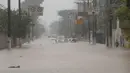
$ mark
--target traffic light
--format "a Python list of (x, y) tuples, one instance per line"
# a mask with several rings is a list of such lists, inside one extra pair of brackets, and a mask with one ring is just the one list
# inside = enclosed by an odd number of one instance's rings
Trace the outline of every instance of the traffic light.
[(127, 0), (127, 7), (130, 8), (130, 0)]

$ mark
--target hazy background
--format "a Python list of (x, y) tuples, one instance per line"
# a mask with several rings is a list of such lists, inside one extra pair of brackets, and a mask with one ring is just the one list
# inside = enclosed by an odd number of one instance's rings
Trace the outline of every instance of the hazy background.
[[(44, 6), (44, 16), (42, 17), (40, 17), (42, 21), (48, 25), (49, 24), (53, 21), (58, 19), (57, 11), (65, 9), (70, 9), (75, 8), (74, 0), (46, 0), (43, 2), (44, 3), (40, 5), (43, 6)], [(13, 10), (14, 9), (18, 8), (18, 0), (11, 0), (11, 5)], [(7, 7), (7, 0), (0, 0), (0, 4), (6, 5), (4, 6)], [(21, 0), (23, 1), (25, 0)]]
[(44, 7), (45, 7), (44, 16), (44, 20), (48, 22), (49, 23), (53, 21), (53, 20), (57, 20), (58, 18), (57, 11), (66, 9), (70, 9), (75, 8), (74, 0), (45, 0)]

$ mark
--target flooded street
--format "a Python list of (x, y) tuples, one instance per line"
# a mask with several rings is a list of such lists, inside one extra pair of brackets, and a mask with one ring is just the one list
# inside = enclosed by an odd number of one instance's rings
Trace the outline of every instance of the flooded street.
[[(22, 49), (14, 49), (11, 51), (5, 50), (1, 50), (0, 53), (0, 73), (130, 73), (130, 52), (129, 50), (113, 49), (107, 49), (105, 46), (98, 44), (95, 46), (91, 45), (86, 42), (70, 43), (65, 43), (53, 44), (52, 41), (46, 38), (41, 38), (43, 39), (39, 39), (29, 44), (25, 44)], [(21, 68), (11, 69), (7, 67), (12, 66), (15, 65), (20, 65), (20, 67)]]
[[(130, 15), (130, 0), (0, 0), (0, 73), (130, 73)], [(101, 44), (95, 44), (99, 42)], [(16, 48), (10, 48), (14, 46)], [(111, 46), (113, 48), (107, 48)], [(119, 48), (119, 46), (122, 47), (124, 48)]]

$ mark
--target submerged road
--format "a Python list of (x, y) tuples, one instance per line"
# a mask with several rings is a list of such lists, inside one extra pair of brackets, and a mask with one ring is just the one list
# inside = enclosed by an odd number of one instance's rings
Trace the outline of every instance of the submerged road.
[[(0, 73), (130, 73), (130, 52), (129, 50), (115, 49), (107, 49), (105, 46), (98, 44), (94, 46), (87, 43), (88, 42), (69, 43), (65, 43), (53, 44), (52, 41), (47, 38), (40, 38), (42, 39), (35, 40), (35, 41), (28, 44), (23, 45), (22, 49), (16, 48), (11, 51), (5, 50), (1, 50), (0, 53)], [(19, 64), (20, 68), (7, 68), (10, 66), (18, 66)]]

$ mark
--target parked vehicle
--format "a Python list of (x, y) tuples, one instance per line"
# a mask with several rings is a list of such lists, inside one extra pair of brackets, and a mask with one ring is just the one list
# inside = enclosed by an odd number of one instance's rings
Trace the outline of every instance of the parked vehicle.
[(76, 40), (78, 39), (74, 38), (73, 37), (72, 42), (76, 43), (78, 41)]

